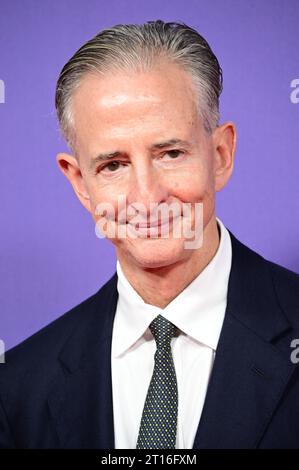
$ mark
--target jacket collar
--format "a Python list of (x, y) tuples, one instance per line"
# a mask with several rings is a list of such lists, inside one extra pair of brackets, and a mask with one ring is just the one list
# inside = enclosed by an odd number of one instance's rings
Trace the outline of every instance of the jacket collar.
[(279, 305), (268, 264), (263, 257), (251, 250), (243, 244), (229, 231), (232, 243), (232, 266), (229, 280), (227, 304), (229, 312), (238, 321), (253, 332), (267, 341), (270, 341), (289, 328), (289, 323)]

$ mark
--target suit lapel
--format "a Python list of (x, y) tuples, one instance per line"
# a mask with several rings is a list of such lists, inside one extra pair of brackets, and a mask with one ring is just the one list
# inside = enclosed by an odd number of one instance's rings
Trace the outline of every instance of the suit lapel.
[(88, 307), (88, 311), (84, 312), (85, 318), (83, 325), (78, 326), (63, 349), (59, 360), (60, 364), (59, 373), (56, 383), (48, 399), (49, 410), (61, 448), (83, 448), (114, 449), (113, 407), (111, 371), (111, 343), (113, 323), (117, 300), (117, 278), (116, 273), (105, 286), (94, 298)]
[(216, 448), (253, 448), (257, 447), (295, 367), (287, 357), (283, 355), (275, 345), (275, 338), (287, 335), (290, 327), (278, 305), (267, 265), (262, 258), (243, 245), (230, 233), (233, 251), (232, 267), (229, 282), (227, 306), (225, 317), (218, 345), (213, 369), (201, 418), (194, 442), (193, 449)]

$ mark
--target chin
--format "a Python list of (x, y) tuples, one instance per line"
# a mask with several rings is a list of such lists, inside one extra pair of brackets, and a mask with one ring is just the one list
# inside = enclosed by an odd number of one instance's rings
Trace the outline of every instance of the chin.
[(135, 240), (126, 250), (126, 258), (130, 257), (136, 265), (142, 268), (156, 268), (168, 266), (186, 258), (186, 252), (191, 250), (184, 250), (184, 240), (172, 239), (143, 239), (141, 240)]

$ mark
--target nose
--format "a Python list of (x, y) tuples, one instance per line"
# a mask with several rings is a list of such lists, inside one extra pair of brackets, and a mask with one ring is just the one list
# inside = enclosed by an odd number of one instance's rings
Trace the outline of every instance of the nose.
[(127, 197), (127, 204), (132, 206), (145, 220), (150, 218), (154, 207), (158, 207), (161, 203), (166, 202), (169, 196), (169, 190), (166, 183), (166, 180), (163, 174), (163, 170), (156, 168), (150, 163), (141, 164), (141, 162), (139, 165), (135, 165), (132, 170)]

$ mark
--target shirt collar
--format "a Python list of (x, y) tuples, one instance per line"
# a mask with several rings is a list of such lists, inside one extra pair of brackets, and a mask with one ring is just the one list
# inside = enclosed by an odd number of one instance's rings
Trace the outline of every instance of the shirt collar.
[(131, 347), (144, 335), (144, 341), (152, 338), (147, 330), (148, 326), (157, 315), (161, 314), (175, 325), (184, 333), (198, 342), (216, 350), (225, 313), (229, 275), (231, 269), (232, 251), (230, 235), (220, 219), (216, 217), (220, 233), (220, 242), (216, 253), (210, 262), (198, 276), (176, 297), (163, 309), (146, 303), (131, 285), (125, 276), (120, 264), (117, 259), (117, 273), (118, 277), (117, 288), (119, 294), (113, 334), (116, 339), (114, 343), (113, 355), (118, 356)]

